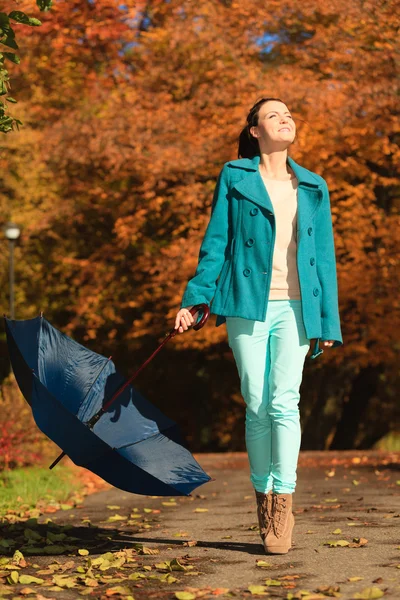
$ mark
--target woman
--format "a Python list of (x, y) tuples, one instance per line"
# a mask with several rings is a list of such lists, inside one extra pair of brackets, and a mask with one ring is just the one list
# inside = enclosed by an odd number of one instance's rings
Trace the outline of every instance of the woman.
[(260, 534), (266, 553), (284, 554), (291, 548), (293, 527), (292, 498), (296, 485), (296, 473), (301, 437), (299, 409), (299, 391), (305, 359), (311, 340), (315, 339), (313, 358), (321, 354), (320, 341), (325, 349), (342, 344), (338, 305), (335, 253), (328, 187), (323, 178), (299, 165), (288, 155), (288, 148), (295, 138), (296, 128), (292, 115), (284, 102), (276, 98), (262, 98), (251, 109), (239, 140), (238, 159), (226, 163), (220, 173), (214, 193), (210, 220), (200, 249), (196, 274), (188, 282), (174, 326), (182, 334), (195, 321), (189, 311), (194, 304), (207, 303), (217, 318), (216, 326), (226, 322), (228, 338), (239, 373), (242, 394), (246, 404), (245, 438), (250, 467), (250, 478), (255, 491)]

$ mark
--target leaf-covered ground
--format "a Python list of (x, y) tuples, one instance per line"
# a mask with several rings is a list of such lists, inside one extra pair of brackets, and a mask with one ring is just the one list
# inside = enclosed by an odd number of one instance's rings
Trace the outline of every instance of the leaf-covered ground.
[(258, 534), (254, 495), (248, 477), (247, 456), (243, 453), (197, 456), (199, 462), (215, 480), (201, 487), (189, 497), (155, 497), (131, 495), (114, 488), (88, 496), (83, 502), (77, 497), (53, 513), (11, 512), (3, 515), (0, 532), (0, 598), (17, 599), (70, 599), (79, 597), (129, 599), (165, 598), (191, 600), (196, 598), (269, 596), (288, 600), (295, 599), (316, 600), (331, 597), (346, 599), (400, 598), (400, 472), (398, 456), (378, 453), (307, 453), (301, 453), (297, 488), (292, 502), (296, 521), (292, 548), (287, 555), (265, 555)]

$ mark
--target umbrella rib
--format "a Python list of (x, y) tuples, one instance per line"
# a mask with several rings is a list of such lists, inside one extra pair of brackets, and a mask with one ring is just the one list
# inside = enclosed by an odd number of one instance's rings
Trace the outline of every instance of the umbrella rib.
[[(85, 396), (82, 402), (83, 403), (87, 398), (92, 389), (103, 371), (111, 359), (112, 357), (111, 355), (105, 362), (93, 382)], [(49, 467), (50, 470), (54, 468), (66, 454), (64, 451), (60, 453), (60, 454), (53, 462)]]
[(114, 449), (119, 450), (120, 450), (137, 444), (150, 439), (156, 436), (161, 434), (165, 437), (169, 437), (164, 434), (170, 429), (172, 429), (178, 426), (175, 424), (165, 429), (152, 434), (145, 438), (140, 439), (135, 442), (130, 442), (121, 446), (117, 448)]

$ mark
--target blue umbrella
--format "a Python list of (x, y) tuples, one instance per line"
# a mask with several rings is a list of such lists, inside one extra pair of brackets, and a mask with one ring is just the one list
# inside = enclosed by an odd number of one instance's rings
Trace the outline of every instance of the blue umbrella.
[[(114, 486), (135, 494), (164, 496), (188, 495), (197, 487), (211, 480), (184, 445), (177, 424), (144, 398), (130, 383), (163, 346), (178, 331), (173, 328), (161, 344), (127, 382), (118, 372), (112, 360), (90, 350), (59, 331), (41, 315), (29, 320), (12, 320), (5, 318), (7, 340), (12, 368), (22, 393), (29, 404), (38, 427), (64, 451), (52, 466), (65, 454), (76, 464), (92, 471)], [(202, 317), (193, 329), (201, 328), (208, 318), (209, 310), (205, 304), (191, 308), (192, 313), (203, 312)]]

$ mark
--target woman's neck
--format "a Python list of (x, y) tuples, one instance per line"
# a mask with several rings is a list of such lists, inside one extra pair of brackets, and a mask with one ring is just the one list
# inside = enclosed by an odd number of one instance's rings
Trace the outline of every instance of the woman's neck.
[(289, 165), (287, 159), (287, 150), (268, 153), (261, 152), (259, 167), (260, 173), (263, 176), (268, 179), (272, 179), (284, 181), (288, 181), (294, 178), (294, 174)]

